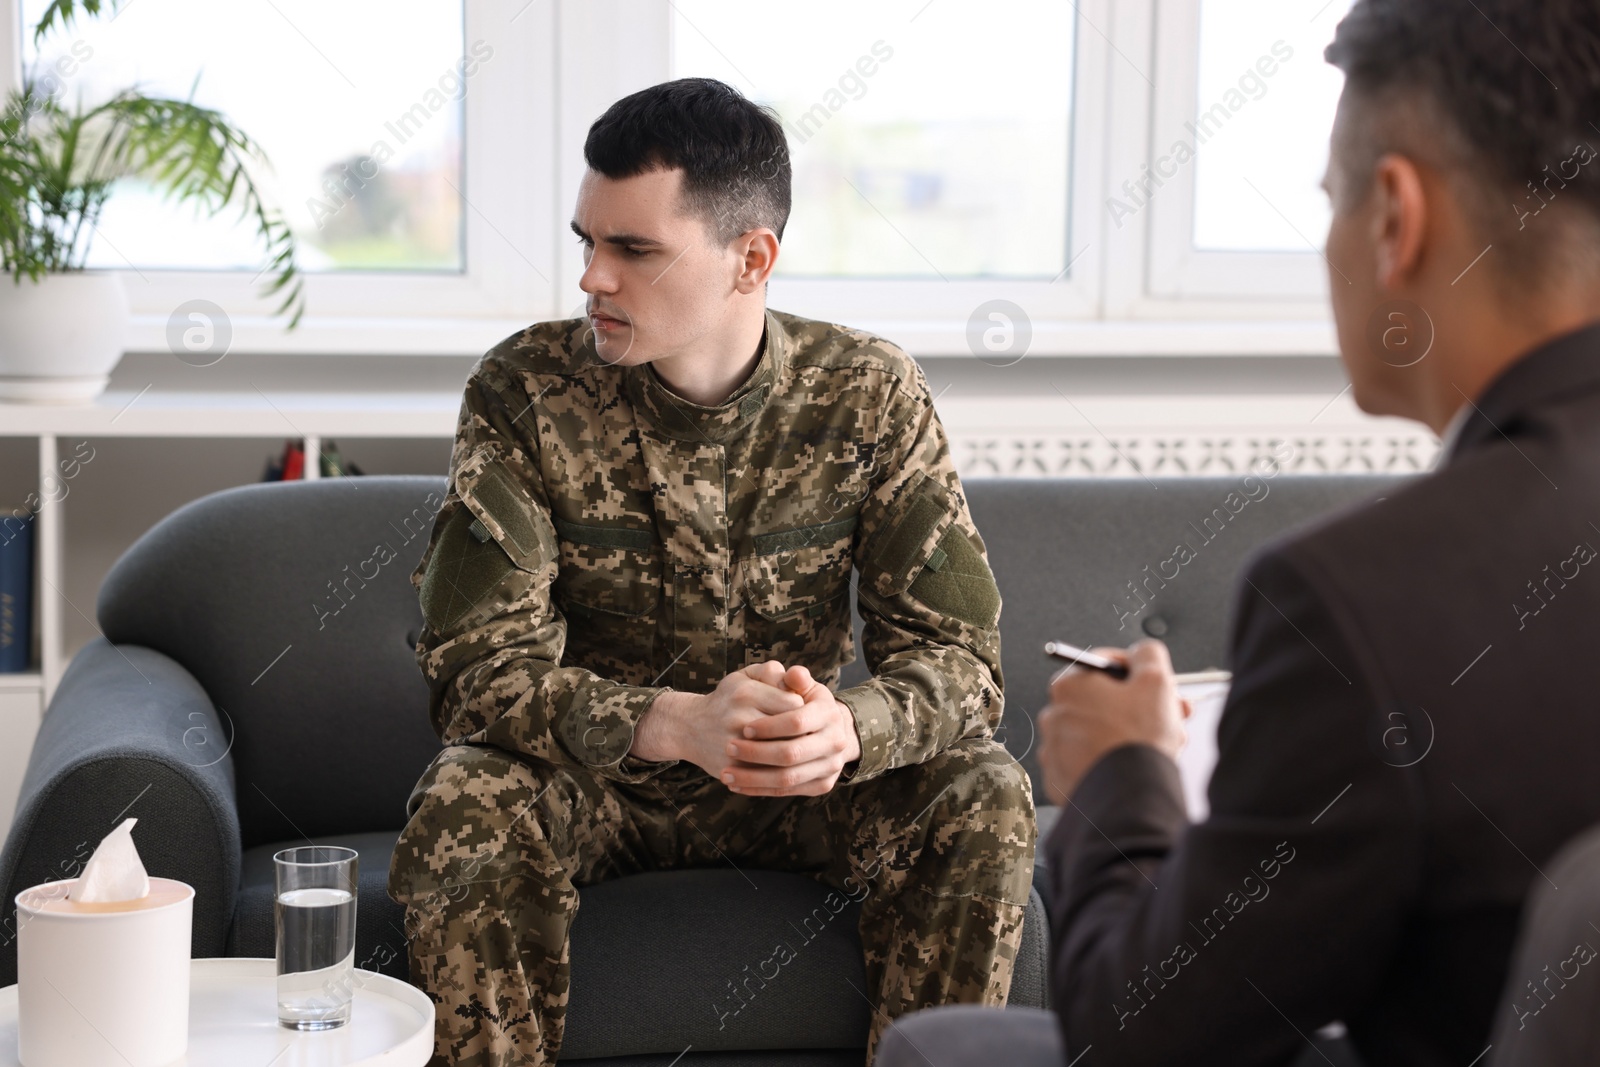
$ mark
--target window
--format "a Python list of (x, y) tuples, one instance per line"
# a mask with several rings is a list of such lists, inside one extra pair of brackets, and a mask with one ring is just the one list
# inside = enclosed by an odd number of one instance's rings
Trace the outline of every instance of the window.
[[(1321, 56), (1351, 0), (1203, 0), (1196, 4), (1159, 5), (1155, 94), (1149, 165), (1166, 179), (1145, 198), (1150, 208), (1150, 293), (1157, 297), (1324, 301), (1327, 268), (1321, 254), (1329, 217), (1326, 197), (1319, 185), (1328, 156), (1328, 136), (1343, 76)], [(1136, 187), (1127, 194), (1130, 208), (1138, 211), (1143, 190)]]
[[(531, 321), (580, 313), (581, 253), (565, 233), (584, 168), (581, 147), (590, 124), (620, 96), (679, 75), (717, 76), (777, 111), (789, 135), (795, 178), (793, 208), (769, 302), (784, 310), (881, 331), (920, 355), (969, 354), (1001, 304), (1023, 313), (1033, 353), (1333, 352), (1322, 254), (1328, 207), (1319, 185), (1341, 76), (1320, 55), (1351, 0), (922, 0), (750, 3), (746, 0), (356, 0), (235, 5), (124, 0), (117, 16), (81, 17), (35, 55), (25, 33), (20, 54), (29, 64), (85, 43), (94, 53), (62, 87), (87, 99), (140, 80), (148, 90), (186, 96), (198, 72), (197, 101), (219, 107), (262, 144), (277, 168), (263, 184), (298, 232), (309, 306), (300, 331), (287, 336), (255, 279), (262, 262), (250, 228), (159, 203), (130, 180), (107, 205), (90, 263), (121, 268), (135, 312), (135, 348), (161, 349), (172, 309), (197, 296), (215, 301), (233, 316), (235, 346), (274, 351), (475, 353)], [(47, 0), (0, 0), (8, 29), (33, 25)], [(1194, 328), (1204, 320), (1257, 320), (1255, 330)]]
[[(509, 333), (551, 313), (555, 294), (556, 182), (550, 163), (555, 136), (555, 0), (508, 5), (492, 0), (312, 3), (298, 0), (239, 6), (168, 0), (153, 5), (122, 0), (116, 12), (80, 16), (42, 42), (42, 59), (76, 48), (90, 53), (60, 85), (68, 106), (81, 93), (85, 104), (138, 82), (146, 92), (186, 97), (219, 109), (262, 146), (274, 170), (257, 176), (271, 203), (298, 233), (298, 264), (305, 273), (306, 317), (292, 334), (273, 313), (283, 294), (264, 296), (263, 253), (234, 208), (208, 220), (125, 181), (108, 202), (91, 246), (90, 266), (119, 267), (134, 314), (131, 350), (165, 351), (167, 319), (194, 298), (217, 303), (232, 321), (233, 349), (319, 353), (480, 353)], [(45, 0), (0, 0), (6, 34), (19, 33), (16, 57), (33, 66), (32, 33)]]
[[(1330, 219), (1327, 199), (1320, 186), (1328, 154), (1328, 140), (1343, 76), (1321, 57), (1334, 28), (1351, 6), (1351, 0), (1316, 0), (1321, 7), (1307, 20), (1301, 5), (1285, 5), (1282, 0), (1203, 0), (1200, 19), (1197, 123), (1216, 124), (1216, 135), (1195, 158), (1194, 248), (1205, 250), (1304, 252), (1319, 249)], [(1230, 109), (1238, 102), (1237, 112), (1229, 110), (1225, 137), (1216, 118), (1218, 106)]]
[(1055, 278), (1068, 263), (1074, 10), (1058, 0), (992, 0), (981, 5), (913, 0), (867, 6), (848, 0), (754, 6), (744, 0), (673, 0), (672, 74), (718, 77), (777, 110), (790, 140), (795, 200), (778, 270), (781, 276), (926, 278), (979, 277)]
[[(31, 30), (48, 6), (48, 0), (23, 0), (25, 64), (36, 72), (72, 71), (58, 80), (64, 103), (95, 104), (138, 82), (147, 94), (175, 97), (219, 110), (262, 147), (273, 168), (254, 174), (266, 200), (280, 208), (297, 239), (301, 270), (379, 269), (457, 271), (462, 268), (463, 97), (482, 57), (467, 54), (461, 6), (429, 0), (347, 0), (333, 5), (306, 0), (276, 0), (271, 4), (219, 4), (196, 0), (127, 5), (113, 17), (83, 17), (55, 30), (34, 49)], [(195, 207), (164, 202), (144, 179), (120, 178), (92, 236), (88, 266), (107, 268), (259, 269), (262, 257), (253, 226), (235, 210), (209, 220)]]

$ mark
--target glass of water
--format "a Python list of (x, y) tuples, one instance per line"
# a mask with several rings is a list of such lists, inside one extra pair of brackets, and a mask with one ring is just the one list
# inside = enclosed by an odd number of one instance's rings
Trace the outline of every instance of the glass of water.
[(346, 847), (309, 845), (289, 848), (275, 853), (276, 887), (274, 910), (276, 943), (278, 1018), (282, 1027), (305, 1031), (328, 1030), (349, 1022), (355, 982), (354, 955), (358, 853)]

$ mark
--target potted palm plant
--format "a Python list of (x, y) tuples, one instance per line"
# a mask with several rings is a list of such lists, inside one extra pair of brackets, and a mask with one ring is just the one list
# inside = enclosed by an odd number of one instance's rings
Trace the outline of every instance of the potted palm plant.
[[(218, 112), (184, 100), (144, 95), (135, 85), (92, 107), (66, 108), (29, 73), (8, 94), (0, 125), (0, 270), (10, 278), (0, 278), (0, 401), (83, 402), (102, 392), (124, 348), (130, 308), (118, 273), (84, 270), (99, 214), (119, 179), (139, 176), (169, 200), (199, 204), (214, 216), (232, 204), (254, 220), (256, 233), (267, 252), (263, 296), (287, 290), (274, 315), (293, 309), (287, 328), (294, 329), (304, 312), (303, 281), (295, 272), (295, 240), (282, 214), (265, 205), (250, 170), (270, 165), (261, 147)], [(70, 22), (79, 3), (88, 14), (98, 14), (104, 0), (52, 0), (34, 31), (35, 43), (55, 25)]]

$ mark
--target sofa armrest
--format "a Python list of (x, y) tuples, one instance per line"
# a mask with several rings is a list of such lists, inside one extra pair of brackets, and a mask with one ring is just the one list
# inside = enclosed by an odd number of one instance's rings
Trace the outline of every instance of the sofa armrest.
[(23, 780), (14, 821), (0, 856), (0, 884), (5, 892), (0, 922), (0, 986), (16, 982), (17, 963), (15, 895), (27, 886), (77, 876), (101, 839), (125, 817), (138, 817), (134, 838), (148, 873), (188, 882), (195, 890), (192, 951), (194, 957), (222, 956), (240, 876), (241, 848), (230, 747), (233, 730), (192, 675), (171, 658), (143, 646), (113, 644), (99, 637), (74, 656), (44, 715)]

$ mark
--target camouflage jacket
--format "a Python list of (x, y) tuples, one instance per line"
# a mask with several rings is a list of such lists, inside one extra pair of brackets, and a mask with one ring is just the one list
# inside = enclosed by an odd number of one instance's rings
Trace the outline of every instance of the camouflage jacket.
[(636, 783), (671, 765), (629, 755), (636, 722), (664, 688), (708, 693), (725, 674), (767, 659), (805, 666), (832, 689), (842, 666), (855, 658), (849, 597), (854, 569), (870, 682), (835, 693), (854, 713), (862, 754), (839, 780), (862, 780), (929, 758), (962, 737), (993, 736), (1004, 704), (997, 621), (1001, 602), (921, 369), (901, 348), (865, 333), (768, 310), (761, 355), (752, 373), (722, 404), (698, 406), (669, 391), (650, 365), (614, 366), (597, 357), (584, 319), (539, 323), (500, 342), (475, 364), (467, 381), (450, 463), (449, 490), (413, 580), (426, 622), (415, 649), (428, 686), (433, 727), (445, 743), (485, 743)]

